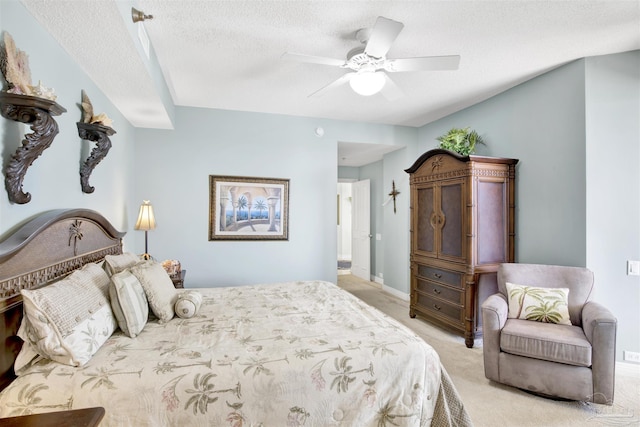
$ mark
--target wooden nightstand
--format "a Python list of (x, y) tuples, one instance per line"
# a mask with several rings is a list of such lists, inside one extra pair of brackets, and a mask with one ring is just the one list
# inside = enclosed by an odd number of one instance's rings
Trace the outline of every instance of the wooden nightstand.
[(184, 288), (184, 279), (186, 275), (186, 270), (184, 269), (177, 274), (172, 276), (170, 276), (172, 281), (175, 288), (180, 288), (180, 289)]
[(93, 427), (98, 426), (105, 414), (105, 409), (102, 407), (95, 407), (81, 409), (30, 415), (4, 418), (0, 418), (0, 427)]

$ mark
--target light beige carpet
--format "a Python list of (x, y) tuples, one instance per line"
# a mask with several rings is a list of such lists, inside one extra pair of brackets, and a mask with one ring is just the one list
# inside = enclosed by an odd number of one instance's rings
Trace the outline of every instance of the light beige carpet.
[(476, 345), (471, 349), (466, 348), (462, 337), (451, 334), (418, 318), (410, 319), (408, 303), (385, 292), (375, 283), (367, 282), (350, 275), (338, 275), (338, 285), (351, 293), (412, 329), (437, 351), (445, 368), (450, 375), (476, 427), (504, 426), (511, 427), (578, 427), (601, 426), (640, 426), (640, 366), (627, 363), (618, 363), (616, 367), (616, 386), (613, 406), (609, 406), (578, 402), (552, 400), (536, 396), (520, 390), (490, 381), (484, 377), (484, 373), (481, 340), (476, 340)]

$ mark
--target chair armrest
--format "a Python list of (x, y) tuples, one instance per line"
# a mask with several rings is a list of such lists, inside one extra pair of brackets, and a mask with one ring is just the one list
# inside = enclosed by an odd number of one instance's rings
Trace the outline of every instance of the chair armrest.
[(583, 307), (582, 312), (582, 326), (586, 337), (592, 346), (593, 399), (595, 403), (607, 404), (611, 405), (613, 401), (615, 376), (615, 360), (617, 320), (609, 310), (600, 304), (589, 300)]
[(500, 382), (499, 362), (500, 348), (500, 337), (501, 331), (506, 322), (508, 313), (508, 305), (505, 297), (501, 294), (495, 294), (488, 297), (481, 305), (482, 313), (483, 353), (485, 376), (489, 379), (495, 381)]
[[(504, 326), (506, 322), (508, 314), (508, 304), (506, 299), (503, 294), (498, 293), (490, 296), (482, 303), (483, 321), (483, 330), (487, 328), (501, 330)], [(487, 319), (484, 318), (486, 309), (487, 313)]]
[(583, 330), (589, 342), (593, 345), (596, 333), (606, 330), (611, 330), (612, 325), (614, 334), (617, 320), (607, 308), (596, 302), (592, 301), (588, 301), (583, 307), (581, 315), (582, 325)]

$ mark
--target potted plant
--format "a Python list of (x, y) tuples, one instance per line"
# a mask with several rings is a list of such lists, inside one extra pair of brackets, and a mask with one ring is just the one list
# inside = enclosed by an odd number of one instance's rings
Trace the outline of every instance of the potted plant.
[(474, 153), (477, 144), (484, 144), (483, 138), (474, 130), (470, 130), (470, 127), (464, 128), (452, 128), (445, 134), (435, 139), (440, 140), (440, 148), (452, 151), (464, 156), (467, 156)]

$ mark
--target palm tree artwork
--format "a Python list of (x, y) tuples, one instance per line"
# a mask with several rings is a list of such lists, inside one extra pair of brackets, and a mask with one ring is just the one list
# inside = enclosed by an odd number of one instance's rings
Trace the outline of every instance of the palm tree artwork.
[(211, 176), (210, 191), (210, 240), (288, 240), (288, 180), (278, 179), (239, 177), (223, 177)]
[(254, 208), (258, 210), (259, 211), (259, 215), (258, 219), (262, 219), (262, 212), (267, 209), (267, 207), (264, 200), (260, 199), (254, 203)]
[(242, 210), (247, 208), (248, 205), (246, 197), (243, 194), (238, 200), (238, 209), (242, 214)]

